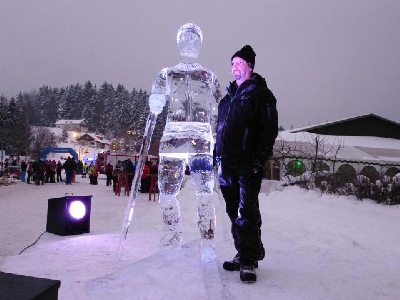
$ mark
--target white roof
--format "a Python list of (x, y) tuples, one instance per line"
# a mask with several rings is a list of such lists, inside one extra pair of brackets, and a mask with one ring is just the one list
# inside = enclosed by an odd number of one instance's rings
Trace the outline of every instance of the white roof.
[(97, 135), (93, 133), (83, 133), (85, 134), (81, 134), (80, 137), (85, 136), (83, 135), (87, 135), (91, 137), (96, 142), (98, 142), (104, 144), (108, 144), (110, 143), (109, 140), (102, 138), (101, 138)]
[(330, 145), (337, 146), (341, 145), (342, 147), (337, 156), (338, 159), (360, 161), (387, 163), (400, 164), (400, 140), (396, 139), (388, 138), (364, 136), (338, 136), (326, 135), (304, 132), (298, 132), (294, 133), (290, 131), (280, 131), (275, 146), (279, 146), (280, 142), (303, 143), (312, 144), (316, 137), (317, 136), (325, 141), (326, 145), (325, 148), (328, 149)]
[(54, 124), (58, 125), (62, 125), (71, 124), (79, 125), (84, 122), (85, 122), (85, 119), (73, 120), (67, 120), (61, 119), (63, 120), (59, 120)]

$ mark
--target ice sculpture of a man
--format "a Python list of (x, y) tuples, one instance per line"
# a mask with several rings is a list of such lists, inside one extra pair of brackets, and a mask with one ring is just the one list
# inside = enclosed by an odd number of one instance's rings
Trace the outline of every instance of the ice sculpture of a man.
[[(218, 79), (213, 72), (202, 67), (196, 60), (198, 56), (203, 37), (200, 27), (191, 23), (182, 26), (177, 32), (177, 43), (181, 58), (179, 63), (175, 66), (162, 69), (153, 84), (149, 102), (151, 111), (156, 114), (160, 113), (166, 104), (168, 109), (165, 128), (160, 143), (159, 154), (160, 158), (158, 183), (160, 194), (160, 203), (165, 233), (161, 241), (161, 247), (165, 249), (180, 247), (182, 242), (182, 228), (180, 214), (180, 207), (177, 196), (181, 188), (184, 176), (185, 166), (189, 165), (191, 173), (191, 179), (194, 184), (198, 206), (198, 225), (201, 236), (202, 256), (203, 260), (209, 258), (214, 247), (215, 213), (213, 199), (214, 178), (212, 153), (214, 141), (212, 134), (217, 112), (216, 107), (221, 95)], [(185, 199), (185, 201), (192, 201), (192, 199)]]

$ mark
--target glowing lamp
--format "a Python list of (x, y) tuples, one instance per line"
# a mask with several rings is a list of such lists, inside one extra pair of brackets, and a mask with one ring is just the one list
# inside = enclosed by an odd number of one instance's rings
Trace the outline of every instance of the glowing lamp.
[(89, 233), (90, 229), (91, 196), (76, 196), (73, 195), (69, 196), (48, 199), (48, 209), (46, 231), (52, 233), (63, 236), (80, 234), (85, 233)]
[(83, 202), (77, 200), (72, 202), (71, 203), (69, 209), (69, 213), (73, 218), (78, 220), (83, 218), (86, 214), (86, 207), (83, 203)]

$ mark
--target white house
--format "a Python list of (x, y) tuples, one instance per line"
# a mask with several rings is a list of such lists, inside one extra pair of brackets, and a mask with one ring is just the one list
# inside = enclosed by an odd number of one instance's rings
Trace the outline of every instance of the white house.
[(67, 120), (61, 119), (63, 120), (59, 120), (55, 123), (55, 127), (60, 128), (67, 131), (86, 132), (88, 132), (88, 124), (86, 120), (85, 119), (73, 120)]

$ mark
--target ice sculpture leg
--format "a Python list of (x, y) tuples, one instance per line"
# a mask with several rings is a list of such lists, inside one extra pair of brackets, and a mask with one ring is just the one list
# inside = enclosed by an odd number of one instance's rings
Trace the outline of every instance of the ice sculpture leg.
[(159, 175), (160, 204), (162, 216), (164, 224), (164, 235), (161, 240), (160, 243), (161, 248), (166, 249), (181, 247), (182, 242), (182, 229), (180, 211), (180, 205), (177, 198), (179, 192), (182, 184), (183, 178), (185, 159), (181, 158), (167, 157), (160, 154)]
[(197, 154), (189, 158), (191, 169), (191, 178), (195, 186), (198, 205), (198, 225), (201, 237), (201, 256), (203, 261), (213, 261), (216, 257), (214, 236), (216, 219), (213, 195), (214, 179), (214, 175), (212, 161), (213, 163), (212, 156), (208, 154)]

